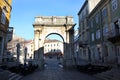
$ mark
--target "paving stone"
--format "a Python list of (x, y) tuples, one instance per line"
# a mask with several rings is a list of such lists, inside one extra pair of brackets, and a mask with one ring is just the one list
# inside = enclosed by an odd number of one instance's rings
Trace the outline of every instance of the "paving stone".
[(59, 61), (50, 59), (48, 60), (47, 60), (46, 64), (47, 62), (45, 69), (41, 71), (34, 72), (34, 73), (27, 76), (22, 79), (24, 80), (101, 80), (91, 75), (88, 75), (80, 72), (76, 70), (64, 69), (63, 67), (59, 66), (58, 62)]
[(112, 69), (112, 70), (100, 73), (93, 75), (96, 76), (98, 78), (100, 78), (104, 80), (120, 80), (120, 70), (118, 69)]

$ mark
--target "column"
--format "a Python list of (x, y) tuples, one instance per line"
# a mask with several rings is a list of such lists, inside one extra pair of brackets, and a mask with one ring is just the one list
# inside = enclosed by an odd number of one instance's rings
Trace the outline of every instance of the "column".
[(39, 32), (40, 31), (36, 30), (34, 32), (34, 38), (35, 36), (34, 41), (34, 50), (38, 50), (39, 48)]

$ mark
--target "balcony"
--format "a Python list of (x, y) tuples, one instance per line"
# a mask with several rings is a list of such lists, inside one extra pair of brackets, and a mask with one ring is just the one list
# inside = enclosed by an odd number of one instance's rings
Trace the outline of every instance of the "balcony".
[(83, 48), (87, 46), (88, 45), (88, 41), (86, 40), (84, 41), (79, 41), (79, 47), (83, 47)]
[(113, 43), (115, 43), (119, 41), (120, 39), (120, 29), (115, 29), (115, 28), (107, 32), (107, 37), (106, 35), (107, 39), (108, 40)]
[(9, 27), (7, 33), (7, 40), (8, 42), (12, 40), (13, 34), (13, 27)]

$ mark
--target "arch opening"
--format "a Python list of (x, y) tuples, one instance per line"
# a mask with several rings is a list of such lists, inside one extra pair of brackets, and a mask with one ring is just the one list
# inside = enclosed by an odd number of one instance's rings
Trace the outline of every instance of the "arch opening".
[(45, 38), (44, 43), (44, 57), (46, 58), (50, 58), (57, 59), (58, 60), (63, 59), (64, 51), (64, 47), (63, 42), (64, 44), (64, 39), (60, 34), (56, 33), (52, 33), (48, 34)]

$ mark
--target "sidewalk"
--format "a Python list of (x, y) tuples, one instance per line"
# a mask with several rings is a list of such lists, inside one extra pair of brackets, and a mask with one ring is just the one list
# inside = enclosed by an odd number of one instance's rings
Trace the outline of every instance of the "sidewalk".
[(22, 80), (22, 77), (24, 77), (18, 74), (14, 73), (13, 73), (7, 70), (4, 70), (0, 69), (0, 80)]
[(9, 71), (4, 70), (0, 69), (0, 80), (8, 80), (9, 78)]
[(103, 80), (120, 80), (120, 69), (114, 68), (109, 71), (104, 72), (96, 74), (94, 76)]

